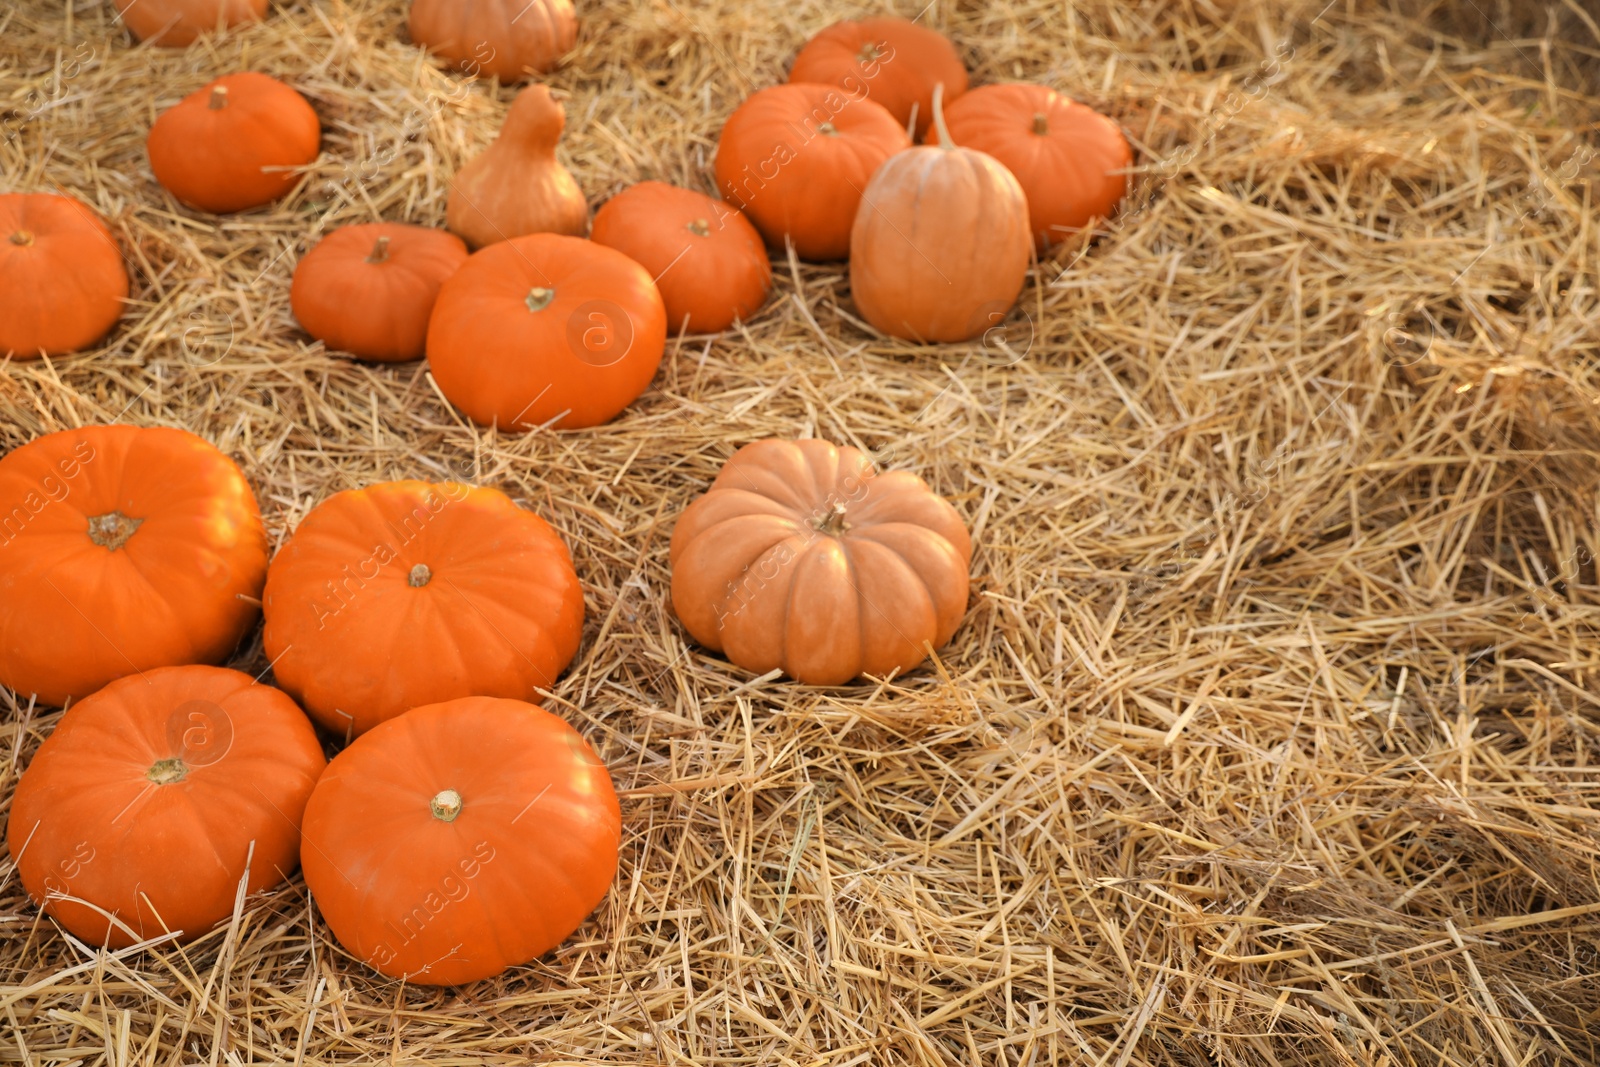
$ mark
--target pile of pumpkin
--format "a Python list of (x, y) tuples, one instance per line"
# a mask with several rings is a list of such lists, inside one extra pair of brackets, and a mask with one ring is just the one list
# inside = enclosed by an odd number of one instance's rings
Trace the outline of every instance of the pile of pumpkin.
[[(97, 426), (49, 434), (0, 458), (0, 683), (44, 703), (70, 706), (17, 785), (6, 838), (24, 886), (68, 930), (90, 943), (123, 946), (204, 935), (298, 866), (336, 939), (377, 971), (423, 983), (467, 982), (533, 959), (565, 939), (604, 898), (619, 861), (621, 809), (602, 760), (568, 723), (537, 705), (578, 651), (585, 608), (571, 554), (551, 526), (495, 489), (405, 480), (342, 492), (317, 505), (272, 558), (254, 494), (237, 465), (207, 442), (178, 429)], [(498, 140), (453, 181), (445, 231), (389, 222), (333, 231), (298, 264), (289, 294), (297, 321), (328, 348), (379, 362), (427, 358), (443, 393), (475, 421), (507, 428), (592, 426), (614, 417), (650, 383), (671, 329), (713, 333), (757, 312), (770, 289), (769, 246), (815, 261), (849, 257), (852, 292), (864, 319), (883, 332), (924, 342), (969, 339), (1003, 319), (1018, 296), (1030, 257), (1112, 211), (1124, 188), (1129, 146), (1111, 122), (1041, 86), (967, 87), (967, 73), (947, 38), (900, 19), (871, 19), (824, 29), (796, 57), (789, 84), (758, 91), (727, 120), (714, 165), (723, 200), (649, 181), (617, 194), (590, 223), (584, 194), (554, 156), (564, 112), (542, 86), (518, 93)], [(670, 546), (672, 608), (693, 638), (746, 669), (822, 686), (907, 672), (953, 636), (967, 608), (971, 539), (957, 511), (911, 472), (879, 472), (861, 452), (819, 440), (747, 444), (678, 519)], [(153, 173), (182, 203), (211, 212), (241, 211), (285, 196), (321, 149), (317, 115), (295, 90), (260, 73), (223, 76), (157, 118), (147, 141)], [(116, 323), (129, 281), (111, 233), (86, 205), (62, 196), (0, 196), (0, 347), (18, 359), (92, 345)], [(536, 0), (513, 20), (499, 3), (415, 0), (412, 35), (470, 71), (510, 79), (549, 68), (576, 39), (568, 0)], [(262, 16), (265, 0), (116, 0), (135, 35), (181, 47), (206, 28)], [(260, 615), (275, 687), (222, 667)], [(328, 763), (316, 727), (340, 750)]]

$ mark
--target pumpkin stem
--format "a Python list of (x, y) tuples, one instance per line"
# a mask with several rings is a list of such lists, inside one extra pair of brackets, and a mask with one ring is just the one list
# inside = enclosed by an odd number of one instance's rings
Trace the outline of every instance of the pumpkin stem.
[(838, 536), (850, 528), (846, 520), (846, 510), (843, 503), (835, 502), (830, 510), (816, 525), (819, 531), (834, 536)]
[(185, 778), (189, 770), (188, 766), (181, 758), (168, 758), (156, 762), (148, 770), (146, 776), (149, 781), (162, 785), (180, 782)]
[(421, 588), (428, 584), (432, 576), (431, 570), (426, 564), (418, 563), (409, 571), (408, 582), (412, 588)]
[(431, 801), (431, 811), (434, 817), (445, 822), (453, 822), (459, 815), (463, 806), (463, 800), (460, 794), (452, 789), (445, 789), (436, 794)]
[(830, 122), (824, 122), (818, 126), (818, 132), (824, 134), (831, 136), (838, 136), (837, 128)]
[(934, 124), (940, 147), (948, 150), (956, 147), (949, 135), (942, 111), (942, 102), (943, 86), (942, 82), (935, 85), (932, 103)]
[(115, 511), (89, 519), (89, 537), (95, 544), (113, 551), (122, 547), (133, 535), (144, 520), (125, 516), (119, 512)]
[(1037, 112), (1033, 118), (1033, 132), (1037, 135), (1042, 136), (1047, 135), (1049, 131), (1046, 115), (1042, 112)]
[(228, 90), (226, 86), (215, 86), (212, 90), (208, 104), (209, 109), (218, 110), (225, 108), (228, 103)]
[(34, 241), (34, 237), (31, 232), (24, 230), (17, 230), (9, 237), (12, 244), (20, 246), (25, 246), (32, 245)]
[(525, 302), (530, 311), (535, 312), (542, 310), (552, 302), (555, 296), (555, 289), (540, 287), (535, 287), (530, 289)]
[(387, 260), (389, 253), (389, 247), (391, 239), (389, 236), (380, 236), (376, 239), (373, 249), (365, 261), (369, 263), (381, 263)]
[(708, 220), (701, 218), (693, 221), (687, 225), (687, 229), (698, 236), (704, 237), (709, 236), (710, 230), (710, 226)]
[(881, 52), (877, 44), (873, 42), (868, 42), (863, 44), (858, 53), (858, 62), (863, 63), (874, 61), (880, 57)]

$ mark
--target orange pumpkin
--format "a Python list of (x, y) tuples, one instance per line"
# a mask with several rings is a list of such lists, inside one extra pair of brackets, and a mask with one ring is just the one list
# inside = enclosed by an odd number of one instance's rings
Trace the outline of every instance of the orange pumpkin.
[(148, 135), (147, 148), (154, 177), (182, 203), (213, 213), (229, 213), (259, 206), (286, 196), (300, 180), (295, 170), (316, 160), (320, 146), (319, 120), (307, 100), (292, 88), (262, 73), (246, 72), (220, 77), (158, 116)]
[(980, 86), (949, 106), (945, 116), (951, 142), (989, 154), (1007, 167), (1018, 180), (1028, 201), (1031, 229), (1041, 253), (1098, 220), (1110, 217), (1125, 194), (1132, 157), (1131, 147), (1114, 121), (1046, 86), (1025, 84)]
[(921, 342), (953, 342), (975, 337), (1002, 322), (1016, 301), (1026, 276), (1031, 243), (1027, 201), (1016, 178), (991, 155), (953, 145), (945, 130), (936, 89), (934, 112), (940, 145), (912, 148), (892, 158), (878, 171), (867, 188), (851, 234), (850, 278), (853, 299), (866, 321), (885, 334)]
[(448, 228), (476, 248), (526, 234), (548, 232), (582, 236), (588, 221), (587, 201), (570, 172), (556, 158), (556, 147), (564, 127), (565, 113), (544, 85), (524, 88), (514, 100), (497, 139), (486, 150), (467, 163), (451, 181), (446, 216)]
[(417, 705), (471, 695), (511, 697), (537, 703), (577, 653), (584, 612), (582, 593), (566, 547), (547, 523), (494, 489), (401, 480), (338, 493), (311, 510), (273, 560), (264, 593), (264, 645), (279, 684), (298, 699), (317, 722), (339, 736), (359, 734)]
[(551, 234), (536, 234), (494, 244), (472, 255), (442, 288), (429, 324), (427, 355), (433, 376), (444, 395), (474, 421), (506, 430), (523, 430), (549, 423), (561, 428), (584, 428), (609, 421), (645, 390), (659, 366), (665, 347), (666, 315), (660, 295), (646, 270), (622, 253), (582, 239)]
[(946, 103), (967, 91), (968, 73), (951, 40), (938, 32), (902, 18), (887, 16), (835, 23), (816, 34), (797, 54), (788, 79), (792, 83), (817, 83), (839, 86), (852, 95), (864, 94), (887, 109), (902, 126), (907, 126), (915, 115), (915, 133), (919, 139), (931, 124), (933, 90), (942, 83)]
[(74, 351), (92, 345), (107, 334), (120, 316), (130, 285), (120, 249), (107, 226), (89, 206), (65, 195), (16, 193), (0, 195), (0, 356), (25, 360)]
[(173, 931), (181, 943), (196, 939), (230, 916), (242, 881), (246, 895), (281, 883), (297, 867), (302, 812), (326, 761), (310, 723), (288, 697), (238, 671), (204, 666), (157, 668), (116, 681), (71, 707), (40, 747), (16, 787), (7, 828), (8, 847), (27, 893), (66, 929), (90, 945), (120, 948)]
[(756, 674), (778, 669), (808, 685), (840, 685), (862, 675), (880, 677), (914, 668), (953, 635), (966, 610), (971, 539), (958, 513), (915, 475), (904, 471), (878, 472), (859, 450), (816, 440), (763, 440), (741, 447), (727, 462), (708, 491), (685, 510), (673, 532), (669, 551), (672, 607), (695, 640)]
[(648, 180), (628, 188), (609, 200), (596, 215), (591, 240), (626, 254), (649, 271), (660, 291), (670, 328), (699, 333), (724, 330), (736, 320), (748, 319), (765, 301), (771, 282), (771, 267), (759, 233), (741, 213), (704, 194)]
[(441, 285), (468, 257), (466, 246), (459, 238), (444, 231), (397, 223), (372, 223), (337, 228), (309, 251), (295, 269), (290, 292), (291, 309), (300, 326), (331, 350), (347, 352), (362, 359), (391, 362), (419, 359), (424, 353), (427, 323)]
[(261, 20), (266, 12), (268, 0), (115, 0), (115, 5), (122, 20), (135, 38), (165, 47), (184, 47), (196, 40), (203, 32)]
[(746, 214), (771, 247), (782, 249), (787, 236), (802, 260), (823, 261), (843, 259), (848, 254), (851, 225), (863, 190), (880, 164), (912, 143), (902, 125), (876, 102), (826, 85), (792, 84), (761, 89), (741, 104), (723, 126), (713, 167), (722, 196)]
[(180, 429), (111, 425), (59, 431), (30, 442), (0, 459), (0, 683), (52, 705), (88, 695), (116, 678), (169, 665), (221, 662), (253, 624), (267, 566), (267, 540), (252, 491), (235, 463), (203, 439)]
[(604, 898), (616, 874), (621, 831), (620, 807), (605, 765), (581, 736), (559, 717), (517, 700), (470, 697), (413, 709), (356, 740), (329, 764), (306, 807), (302, 859), (306, 884), (335, 937), (348, 952), (385, 975), (424, 985), (458, 984), (486, 978), (537, 958), (566, 939)]
[(459, 69), (473, 75), (494, 76), (507, 83), (526, 77), (529, 72), (542, 73), (551, 70), (575, 44), (577, 25), (572, 0), (414, 0), (410, 11), (409, 32), (414, 42), (451, 61)]

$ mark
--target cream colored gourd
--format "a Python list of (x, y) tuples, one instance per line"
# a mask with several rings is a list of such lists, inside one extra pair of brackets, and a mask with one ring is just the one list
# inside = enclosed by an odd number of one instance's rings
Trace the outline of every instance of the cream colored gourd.
[(446, 219), (447, 228), (477, 248), (514, 237), (543, 232), (582, 236), (587, 226), (588, 208), (584, 195), (570, 172), (557, 160), (555, 151), (565, 124), (564, 108), (553, 99), (548, 88), (541, 85), (523, 89), (514, 100), (497, 139), (459, 171), (451, 183)]
[(1001, 323), (1015, 304), (1026, 275), (1032, 241), (1027, 200), (1018, 180), (996, 159), (980, 151), (954, 146), (944, 125), (941, 86), (934, 92), (934, 123), (939, 145), (914, 147), (890, 157), (868, 182), (850, 234), (850, 275), (852, 295), (863, 317), (882, 333), (924, 343), (956, 342), (976, 337)]

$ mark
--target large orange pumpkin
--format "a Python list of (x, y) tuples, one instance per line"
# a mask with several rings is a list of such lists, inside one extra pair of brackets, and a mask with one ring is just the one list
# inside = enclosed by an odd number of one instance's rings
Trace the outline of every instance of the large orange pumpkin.
[(958, 513), (915, 475), (904, 471), (878, 472), (859, 450), (818, 440), (763, 440), (742, 447), (728, 460), (708, 491), (685, 510), (674, 529), (669, 548), (672, 606), (694, 639), (754, 673), (780, 669), (805, 684), (838, 685), (864, 674), (879, 677), (912, 669), (952, 637), (966, 610), (971, 539)]
[(817, 261), (842, 260), (849, 252), (850, 230), (862, 192), (875, 171), (887, 158), (912, 144), (902, 124), (876, 102), (827, 85), (791, 84), (762, 89), (743, 102), (728, 119), (719, 138), (713, 167), (722, 197), (745, 213), (772, 247), (782, 249), (787, 236), (801, 259)]
[(517, 81), (532, 72), (541, 73), (553, 69), (563, 55), (572, 49), (576, 39), (576, 18), (571, 0), (413, 0), (408, 24), (411, 40), (446, 58), (459, 69), (473, 75), (496, 76), (503, 82)]
[(277, 679), (321, 725), (340, 736), (362, 733), (412, 707), (468, 695), (511, 697), (537, 703), (577, 652), (584, 611), (581, 589), (565, 545), (547, 523), (494, 489), (403, 480), (338, 493), (317, 506), (304, 519), (271, 563), (264, 596), (264, 645)]
[(968, 85), (968, 74), (952, 42), (939, 32), (899, 17), (883, 16), (835, 23), (813, 36), (796, 56), (788, 81), (835, 85), (856, 96), (863, 92), (890, 112), (903, 127), (910, 123), (915, 114), (915, 131), (919, 139), (931, 123), (934, 86), (942, 84), (946, 103), (965, 92)]
[(850, 276), (852, 297), (865, 320), (885, 334), (921, 342), (953, 342), (975, 337), (1003, 322), (1017, 299), (1026, 276), (1031, 243), (1027, 201), (1016, 178), (999, 161), (979, 151), (953, 146), (945, 130), (936, 89), (934, 111), (940, 145), (912, 148), (890, 159), (875, 175), (863, 196), (851, 235)]
[(267, 563), (267, 540), (252, 491), (235, 463), (206, 441), (184, 430), (110, 425), (59, 431), (30, 442), (0, 459), (0, 683), (52, 705), (89, 694), (114, 679), (161, 666), (218, 662), (228, 655), (255, 620)]
[(307, 886), (336, 938), (348, 952), (383, 974), (420, 984), (458, 984), (489, 977), (538, 957), (565, 940), (602, 901), (616, 875), (621, 828), (619, 804), (606, 768), (590, 746), (564, 721), (539, 708), (514, 700), (473, 697), (417, 708), (359, 738), (331, 761), (306, 807), (302, 861)]
[(8, 846), (24, 888), (66, 929), (90, 945), (120, 947), (179, 930), (179, 941), (194, 940), (230, 916), (242, 881), (247, 895), (280, 883), (298, 866), (301, 814), (325, 762), (311, 724), (288, 697), (238, 671), (204, 666), (157, 668), (113, 682), (70, 708), (40, 747), (17, 785), (7, 829)]
[(320, 146), (320, 125), (314, 109), (297, 91), (264, 73), (247, 72), (223, 76), (186, 97), (156, 118), (147, 138), (147, 150), (154, 176), (181, 202), (212, 213), (236, 212), (268, 203), (287, 195), (301, 178), (295, 170), (316, 160)]
[(442, 288), (429, 324), (427, 355), (432, 374), (444, 395), (477, 423), (518, 431), (549, 423), (561, 428), (587, 428), (610, 420), (645, 390), (658, 368), (665, 348), (666, 316), (661, 297), (647, 270), (620, 252), (579, 238), (552, 234), (535, 234), (493, 244), (472, 255)]
[(115, 5), (124, 23), (136, 38), (163, 47), (183, 47), (193, 42), (203, 32), (262, 19), (267, 9), (267, 0), (115, 0)]
[(721, 331), (737, 320), (746, 319), (764, 304), (771, 281), (771, 267), (759, 233), (741, 213), (705, 194), (648, 180), (627, 188), (607, 202), (595, 216), (591, 241), (619, 250), (643, 266), (653, 277), (664, 302), (669, 328), (701, 333)]
[(65, 195), (16, 193), (0, 195), (0, 356), (23, 360), (74, 351), (91, 345), (105, 336), (120, 317), (130, 285), (120, 249), (107, 226), (89, 206)]
[(427, 323), (441, 285), (468, 257), (463, 240), (445, 231), (397, 223), (372, 223), (338, 228), (321, 241), (296, 265), (289, 300), (295, 318), (305, 330), (331, 350), (343, 351), (364, 359), (387, 362), (419, 359), (424, 353)]
[(1028, 202), (1031, 228), (1041, 253), (1099, 219), (1109, 218), (1125, 194), (1133, 152), (1127, 140), (1112, 120), (1044, 85), (1006, 84), (979, 87), (949, 106), (945, 114), (950, 139), (955, 144), (979, 150), (1002, 162), (1019, 181)]

